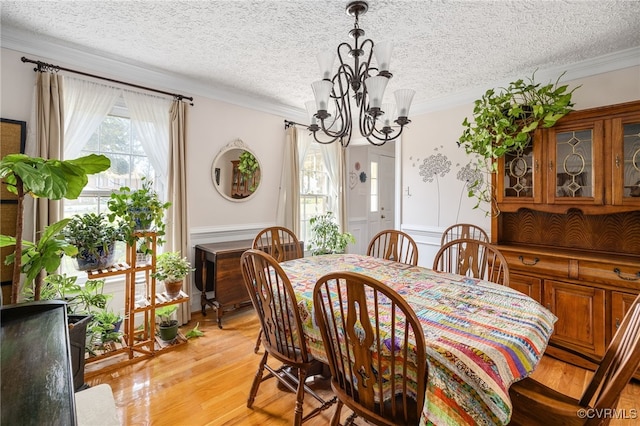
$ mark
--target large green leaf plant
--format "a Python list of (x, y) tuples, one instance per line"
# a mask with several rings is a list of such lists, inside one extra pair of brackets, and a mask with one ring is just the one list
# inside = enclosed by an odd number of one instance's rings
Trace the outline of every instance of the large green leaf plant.
[[(47, 159), (20, 154), (10, 154), (0, 159), (0, 178), (7, 190), (17, 196), (16, 236), (22, 236), (24, 225), (24, 201), (26, 194), (36, 198), (47, 198), (52, 200), (69, 199), (76, 199), (88, 182), (88, 175), (106, 171), (110, 166), (110, 161), (106, 156), (93, 154), (70, 160)], [(34, 299), (39, 300), (43, 277), (42, 270), (51, 273), (59, 267), (62, 254), (72, 255), (77, 253), (77, 249), (64, 241), (61, 234), (69, 219), (64, 219), (47, 227), (37, 242), (29, 242), (12, 236), (0, 235), (0, 247), (15, 246), (15, 252), (7, 257), (5, 264), (13, 263), (11, 303), (17, 303), (20, 292), (20, 273), (26, 273), (25, 285), (34, 281)]]

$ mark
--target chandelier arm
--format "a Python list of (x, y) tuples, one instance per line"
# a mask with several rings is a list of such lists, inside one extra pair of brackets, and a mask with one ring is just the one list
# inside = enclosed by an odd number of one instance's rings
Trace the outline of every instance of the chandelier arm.
[(317, 131), (314, 131), (313, 134), (314, 140), (319, 143), (322, 144), (331, 144), (333, 143), (340, 138), (339, 136), (333, 137), (331, 140), (327, 141), (323, 141), (317, 138)]
[(361, 50), (365, 51), (366, 44), (370, 45), (368, 48), (368, 55), (367, 59), (360, 64), (360, 68), (358, 71), (358, 78), (363, 81), (366, 78), (370, 76), (369, 71), (373, 70), (378, 71), (378, 68), (370, 66), (372, 62), (374, 42), (370, 39), (365, 39), (361, 46)]
[[(405, 127), (401, 127), (397, 134), (392, 137), (389, 137), (389, 134), (384, 133), (377, 130), (369, 136), (367, 138), (368, 142), (372, 144), (378, 146), (384, 145), (387, 142), (395, 140), (401, 135)], [(383, 139), (375, 134), (376, 132), (379, 133), (386, 135)], [(371, 139), (372, 136), (375, 139), (381, 142), (377, 142)]]
[(368, 139), (374, 131), (375, 127), (375, 118), (367, 114), (366, 111), (368, 107), (368, 103), (366, 97), (366, 91), (363, 101), (360, 106), (360, 110), (358, 122), (359, 122), (359, 129), (362, 136)]
[[(348, 96), (351, 85), (351, 81), (355, 78), (355, 74), (353, 69), (347, 64), (341, 64), (338, 69), (332, 80), (333, 86), (332, 92), (330, 96), (333, 98), (344, 98)], [(339, 94), (337, 94), (335, 89), (337, 83), (339, 90)]]

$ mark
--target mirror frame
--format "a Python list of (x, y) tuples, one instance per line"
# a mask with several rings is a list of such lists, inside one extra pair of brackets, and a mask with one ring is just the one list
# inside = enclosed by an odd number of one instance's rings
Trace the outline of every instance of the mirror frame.
[(222, 167), (219, 163), (225, 155), (234, 150), (244, 151), (248, 151), (255, 157), (258, 162), (258, 170), (260, 170), (260, 176), (262, 181), (262, 165), (260, 161), (253, 151), (240, 139), (237, 139), (222, 147), (213, 161), (211, 169), (211, 180), (218, 193), (224, 198), (230, 201), (237, 202), (243, 202), (253, 198), (261, 186), (261, 182), (259, 182), (255, 190), (249, 195), (243, 198), (233, 198), (230, 194), (226, 193), (219, 183), (219, 175), (217, 180), (216, 177), (216, 168), (219, 174)]

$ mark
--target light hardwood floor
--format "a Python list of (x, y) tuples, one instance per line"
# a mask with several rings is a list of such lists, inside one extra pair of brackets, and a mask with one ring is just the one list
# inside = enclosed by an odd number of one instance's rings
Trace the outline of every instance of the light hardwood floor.
[[(183, 328), (183, 332), (192, 328), (198, 321), (206, 336), (191, 340), (186, 344), (149, 359), (93, 376), (86, 381), (91, 385), (106, 383), (112, 387), (122, 425), (291, 425), (295, 398), (294, 394), (278, 390), (275, 379), (264, 382), (260, 387), (253, 409), (246, 408), (246, 400), (262, 351), (257, 356), (253, 351), (259, 328), (259, 322), (252, 309), (248, 307), (232, 313), (226, 313), (223, 320), (224, 329), (218, 329), (215, 323), (215, 313), (208, 311), (205, 318), (198, 313), (193, 315), (192, 322)], [(574, 397), (580, 395), (590, 376), (590, 372), (544, 356), (539, 366), (532, 376), (544, 383)], [(633, 382), (624, 391), (619, 406), (628, 414), (634, 410), (640, 417), (640, 384)], [(305, 424), (311, 426), (327, 425), (334, 409), (332, 407)], [(640, 425), (640, 419), (612, 420), (611, 426), (625, 426)], [(317, 402), (308, 396), (305, 401), (306, 411)], [(322, 383), (318, 383), (321, 394), (331, 393)], [(366, 424), (361, 419), (357, 424)]]

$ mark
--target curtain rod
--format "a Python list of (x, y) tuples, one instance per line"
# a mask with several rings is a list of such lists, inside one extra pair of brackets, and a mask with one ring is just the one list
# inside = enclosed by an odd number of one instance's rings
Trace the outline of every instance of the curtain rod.
[(291, 126), (297, 125), (298, 126), (308, 127), (308, 125), (303, 124), (295, 122), (288, 120), (285, 119), (284, 121), (285, 129), (286, 129)]
[(82, 75), (129, 86), (145, 90), (172, 96), (178, 100), (189, 100), (191, 105), (193, 106), (193, 97), (189, 97), (179, 94), (172, 93), (139, 85), (134, 84), (96, 75), (54, 65), (40, 61), (29, 59), (23, 56), (21, 59), (22, 62), (29, 62), (37, 65), (37, 68), (34, 68), (34, 71), (41, 71), (42, 68), (46, 68), (58, 71), (59, 70), (65, 71)]

